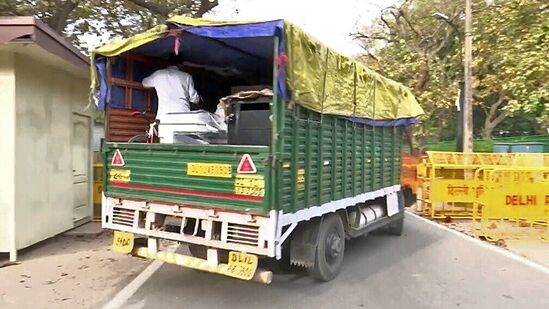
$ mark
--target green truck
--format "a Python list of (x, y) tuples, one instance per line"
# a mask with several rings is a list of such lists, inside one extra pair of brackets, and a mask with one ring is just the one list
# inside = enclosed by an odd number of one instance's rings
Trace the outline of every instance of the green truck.
[[(106, 142), (103, 147), (104, 161), (104, 190), (102, 202), (102, 226), (114, 231), (113, 250), (246, 280), (271, 282), (272, 272), (264, 267), (273, 261), (305, 267), (315, 279), (329, 281), (341, 271), (346, 239), (363, 235), (380, 228), (386, 228), (396, 236), (402, 233), (404, 209), (400, 186), (401, 153), (405, 127), (412, 125), (422, 110), (408, 89), (329, 49), (290, 23), (280, 20), (248, 23), (220, 22), (174, 17), (164, 24), (130, 38), (111, 42), (92, 53), (93, 90), (99, 93), (98, 107), (106, 112)], [(183, 55), (185, 70), (190, 72), (204, 101), (203, 109), (214, 110), (220, 98), (243, 86), (268, 85), (272, 94), (249, 101), (234, 101), (227, 105), (228, 139), (224, 142), (196, 144), (170, 143), (127, 143), (133, 136), (143, 132), (151, 122), (133, 116), (137, 110), (154, 114), (156, 99), (153, 91), (142, 87), (140, 82), (147, 74), (165, 65), (165, 59), (173, 52)], [(159, 240), (169, 240), (188, 245), (191, 253), (186, 255), (161, 247)]]

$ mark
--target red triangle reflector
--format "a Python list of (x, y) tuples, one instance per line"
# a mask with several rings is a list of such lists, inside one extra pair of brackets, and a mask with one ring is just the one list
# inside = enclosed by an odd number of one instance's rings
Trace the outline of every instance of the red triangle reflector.
[(114, 166), (124, 166), (125, 164), (125, 162), (121, 153), (119, 149), (117, 149), (114, 154), (111, 161), (111, 165)]
[(244, 154), (241, 159), (237, 169), (237, 173), (256, 173), (256, 168), (254, 163), (250, 155), (248, 154)]

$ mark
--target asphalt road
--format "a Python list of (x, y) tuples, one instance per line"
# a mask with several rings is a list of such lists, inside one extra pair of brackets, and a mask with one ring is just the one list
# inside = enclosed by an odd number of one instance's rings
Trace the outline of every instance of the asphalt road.
[(169, 265), (162, 266), (126, 303), (124, 308), (352, 308), (549, 308), (549, 275), (491, 250), (407, 215), (404, 233), (401, 237), (379, 234), (348, 241), (345, 253), (344, 267), (341, 274), (333, 281), (326, 283), (315, 282), (304, 274), (277, 274), (271, 285), (246, 282)]

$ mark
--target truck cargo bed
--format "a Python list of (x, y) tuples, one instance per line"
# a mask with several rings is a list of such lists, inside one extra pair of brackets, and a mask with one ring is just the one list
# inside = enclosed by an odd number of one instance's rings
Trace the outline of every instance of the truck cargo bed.
[[(191, 206), (228, 209), (253, 213), (266, 213), (274, 209), (290, 213), (350, 198), (360, 199), (366, 194), (394, 188), (399, 185), (403, 131), (402, 127), (375, 127), (366, 123), (329, 115), (322, 115), (299, 106), (285, 112), (272, 146), (193, 145), (177, 144), (149, 144), (107, 143), (104, 152), (106, 160), (105, 196), (144, 200)], [(257, 168), (255, 173), (237, 173), (239, 163), (247, 153)], [(125, 162), (124, 166), (113, 166), (111, 161), (115, 151), (119, 151)]]

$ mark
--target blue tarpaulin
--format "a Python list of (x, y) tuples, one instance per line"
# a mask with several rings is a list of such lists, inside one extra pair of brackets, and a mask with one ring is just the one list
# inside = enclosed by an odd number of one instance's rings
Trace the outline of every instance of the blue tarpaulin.
[[(175, 24), (170, 24), (170, 28), (183, 30), (180, 40), (179, 52), (186, 62), (202, 65), (233, 68), (238, 71), (257, 72), (270, 78), (272, 74), (272, 65), (275, 55), (273, 55), (274, 43), (273, 37), (279, 37), (279, 54), (284, 52), (283, 22), (279, 20), (254, 24), (248, 24), (225, 26), (191, 26)], [(174, 47), (176, 38), (172, 36), (162, 36), (157, 39), (133, 49), (132, 52), (153, 57), (167, 57), (174, 52)], [(104, 110), (109, 96), (107, 83), (106, 62), (104, 57), (98, 56), (96, 60), (96, 66), (100, 80), (99, 91), (99, 109)], [(277, 85), (278, 95), (283, 98), (287, 98), (284, 67), (282, 65), (277, 76)], [(122, 68), (112, 67), (113, 77), (118, 72), (124, 72)], [(115, 95), (114, 91), (110, 95)]]
[[(374, 126), (393, 126), (410, 125), (415, 123), (415, 117), (424, 113), (410, 90), (398, 83), (383, 77), (353, 59), (340, 55), (324, 46), (292, 24), (282, 20), (241, 23), (236, 22), (211, 21), (177, 16), (168, 21), (166, 25), (159, 26), (130, 38), (116, 41), (98, 49), (92, 55), (95, 59), (100, 82), (99, 108), (103, 111), (110, 96), (121, 96), (114, 88), (108, 93), (106, 78), (106, 63), (103, 56), (114, 57), (128, 52), (161, 58), (165, 58), (177, 51), (182, 57), (184, 62), (199, 65), (228, 69), (240, 76), (250, 75), (257, 84), (264, 84), (272, 81), (274, 64), (277, 96), (285, 102), (289, 100), (289, 88), (293, 100), (298, 104), (315, 111), (342, 117), (352, 121), (367, 123)], [(280, 42), (275, 53), (274, 47), (275, 41)], [(119, 69), (113, 67), (112, 71), (113, 77)], [(133, 81), (142, 80), (143, 75)]]

